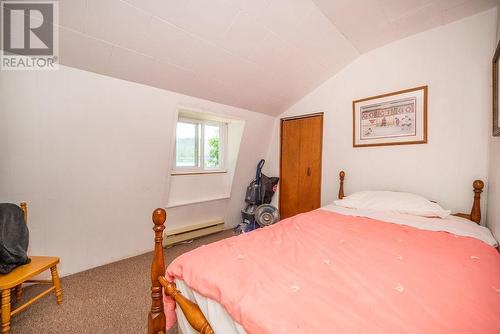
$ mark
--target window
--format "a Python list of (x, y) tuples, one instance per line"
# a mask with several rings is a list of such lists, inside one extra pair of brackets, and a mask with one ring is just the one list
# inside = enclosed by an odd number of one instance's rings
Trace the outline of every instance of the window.
[(225, 158), (224, 154), (225, 150), (225, 141), (227, 130), (227, 124), (222, 122), (184, 118), (180, 117), (177, 123), (176, 134), (175, 163), (175, 171), (191, 171), (195, 172), (206, 171), (222, 171), (224, 167)]

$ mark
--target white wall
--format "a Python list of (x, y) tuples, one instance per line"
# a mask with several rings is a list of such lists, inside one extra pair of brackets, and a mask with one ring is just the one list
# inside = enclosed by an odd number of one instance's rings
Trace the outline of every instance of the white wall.
[[(488, 137), (484, 134), (490, 131), (490, 94), (491, 59), (493, 52), (496, 27), (496, 8), (484, 13), (395, 42), (363, 55), (288, 110), (280, 117), (319, 112), (324, 112), (323, 176), (322, 181), (322, 203), (327, 204), (335, 199), (338, 189), (338, 172), (342, 169), (346, 171), (346, 193), (367, 189), (385, 189), (415, 192), (437, 201), (445, 207), (457, 211), (469, 211), (472, 203), (472, 183), (474, 179), (487, 180), (488, 168)], [(422, 85), (429, 85), (428, 112), (428, 144), (387, 147), (352, 148), (352, 101), (358, 99)], [(279, 159), (278, 125), (276, 121), (274, 142), (268, 157)], [(273, 166), (277, 173), (279, 161), (274, 159)]]
[(30, 254), (61, 256), (61, 273), (68, 274), (152, 250), (153, 243), (151, 213), (154, 208), (167, 205), (173, 131), (178, 106), (186, 107), (244, 120), (246, 125), (236, 169), (230, 199), (170, 209), (167, 227), (175, 227), (223, 218), (228, 226), (236, 224), (239, 220), (239, 212), (243, 205), (245, 187), (252, 178), (257, 161), (266, 154), (271, 135), (274, 118), (265, 115), (62, 66), (58, 72), (0, 72), (0, 202), (14, 202), (27, 201), (29, 205)]
[[(488, 179), (489, 183), (487, 219), (487, 224), (488, 226), (495, 236), (497, 240), (500, 240), (500, 137), (493, 137), (491, 134), (491, 126), (487, 133), (488, 137), (490, 138), (489, 149), (490, 160), (489, 165), (489, 175)], [(496, 42), (500, 41), (500, 12), (499, 10), (497, 20), (497, 35)]]

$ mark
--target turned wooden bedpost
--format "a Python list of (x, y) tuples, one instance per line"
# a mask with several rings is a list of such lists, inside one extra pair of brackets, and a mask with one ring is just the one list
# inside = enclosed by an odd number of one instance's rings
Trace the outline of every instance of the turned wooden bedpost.
[(198, 305), (191, 301), (185, 297), (178, 291), (175, 282), (169, 282), (163, 277), (158, 277), (159, 281), (165, 289), (165, 293), (170, 296), (175, 300), (177, 304), (182, 310), (185, 316), (191, 327), (201, 334), (214, 334), (214, 332), (205, 316), (204, 315)]
[(462, 213), (457, 213), (452, 215), (456, 216), (461, 217), (472, 221), (478, 224), (480, 224), (481, 218), (481, 209), (480, 204), (481, 194), (483, 190), (484, 186), (484, 182), (481, 180), (475, 180), (473, 183), (473, 188), (474, 196), (473, 205), (470, 214)]
[(148, 318), (148, 334), (156, 334), (161, 332), (165, 332), (166, 322), (164, 311), (162, 287), (158, 279), (159, 276), (163, 276), (165, 273), (165, 266), (163, 252), (163, 232), (165, 228), (165, 223), (167, 215), (164, 209), (159, 208), (154, 211), (152, 215), (152, 219), (155, 226), (153, 228), (155, 235), (155, 239), (154, 254), (151, 269), (151, 295), (152, 303)]
[(471, 220), (479, 224), (481, 220), (481, 211), (480, 204), (481, 194), (483, 190), (484, 186), (484, 182), (481, 180), (475, 180), (473, 183), (474, 198), (473, 205), (471, 212)]
[(338, 195), (338, 199), (343, 199), (344, 195), (344, 183), (345, 173), (344, 171), (340, 171), (339, 175), (340, 183)]

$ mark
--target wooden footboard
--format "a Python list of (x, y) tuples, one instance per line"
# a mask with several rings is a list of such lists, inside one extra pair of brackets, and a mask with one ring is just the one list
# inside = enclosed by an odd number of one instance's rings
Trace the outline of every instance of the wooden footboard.
[(153, 334), (166, 333), (166, 321), (163, 302), (163, 292), (172, 297), (181, 309), (192, 328), (202, 334), (212, 334), (214, 333), (207, 320), (197, 305), (182, 295), (177, 289), (175, 283), (170, 283), (164, 278), (165, 270), (165, 265), (163, 251), (163, 232), (165, 228), (165, 223), (167, 215), (165, 209), (155, 209), (152, 215), (154, 225), (153, 229), (155, 233), (155, 242), (151, 272), (151, 295), (152, 303), (148, 318), (148, 334)]

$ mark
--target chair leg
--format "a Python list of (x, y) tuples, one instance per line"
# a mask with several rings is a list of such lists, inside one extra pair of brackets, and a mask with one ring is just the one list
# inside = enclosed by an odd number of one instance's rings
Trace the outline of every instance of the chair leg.
[(57, 304), (61, 305), (62, 303), (62, 291), (59, 277), (58, 275), (57, 266), (54, 266), (50, 268), (52, 279), (53, 284), (55, 287), (55, 289)]
[(20, 300), (22, 296), (23, 293), (22, 284), (20, 284), (15, 287), (16, 302)]
[(1, 293), (1, 312), (2, 334), (6, 334), (10, 333), (10, 329), (11, 307), (11, 300), (10, 289), (4, 289)]

